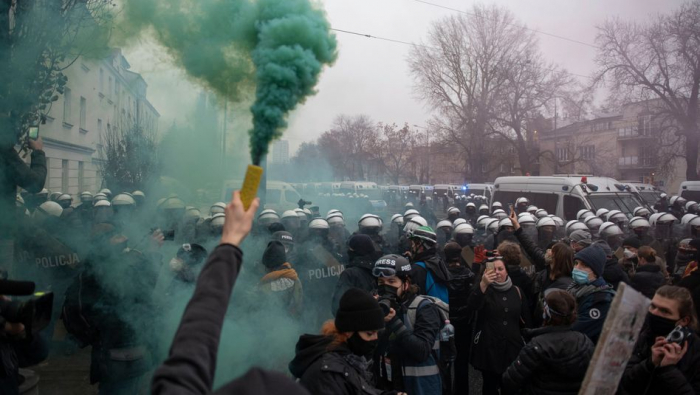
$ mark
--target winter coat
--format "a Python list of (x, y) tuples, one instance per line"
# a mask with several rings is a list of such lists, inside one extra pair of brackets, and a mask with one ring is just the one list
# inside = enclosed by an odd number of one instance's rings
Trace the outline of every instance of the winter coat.
[(637, 266), (636, 274), (631, 277), (629, 284), (636, 290), (640, 292), (649, 299), (652, 299), (657, 289), (666, 284), (666, 278), (661, 272), (661, 268), (655, 264), (648, 264), (644, 265)]
[(526, 336), (533, 338), (521, 351), (519, 355), (506, 371), (503, 376), (503, 389), (505, 394), (516, 393), (520, 388), (524, 394), (553, 395), (574, 395), (578, 393), (594, 351), (595, 347), (588, 337), (578, 332), (574, 331), (568, 326), (558, 326), (556, 327), (544, 327), (526, 332)]
[(663, 367), (655, 367), (651, 361), (651, 347), (654, 343), (654, 336), (647, 331), (643, 331), (636, 345), (633, 353), (627, 365), (619, 386), (620, 392), (625, 395), (648, 394), (689, 395), (700, 394), (700, 339), (697, 335), (693, 335), (688, 342), (687, 352), (677, 364)]
[(270, 308), (279, 308), (272, 311), (286, 311), (292, 316), (296, 317), (300, 315), (303, 307), (303, 292), (302, 285), (296, 272), (289, 263), (285, 263), (280, 267), (275, 270), (268, 273), (261, 279), (257, 289), (264, 294)]
[(313, 395), (337, 394), (341, 395), (370, 394), (368, 395), (383, 393), (371, 385), (369, 378), (369, 372), (362, 366), (362, 362), (367, 363), (360, 357), (354, 356), (345, 342), (329, 352), (328, 348), (334, 338), (321, 335), (302, 335), (296, 346), (296, 355), (289, 365), (290, 372), (299, 380), (300, 384), (304, 387)]
[(678, 285), (687, 288), (691, 293), (696, 311), (700, 318), (700, 270), (695, 270), (686, 277), (682, 279)]
[(508, 291), (502, 292), (495, 290), (493, 286), (489, 286), (483, 294), (478, 281), (476, 282), (468, 303), (468, 309), (477, 313), (472, 342), (472, 353), (471, 362), (475, 369), (493, 373), (502, 374), (517, 356), (524, 345), (520, 332), (521, 327), (526, 325), (529, 320), (529, 313), (526, 301), (523, 297), (521, 292), (516, 286), (512, 286)]
[(438, 337), (442, 322), (438, 308), (435, 304), (428, 302), (421, 303), (417, 308), (415, 322), (411, 323), (407, 313), (407, 307), (411, 305), (416, 296), (412, 295), (399, 308), (395, 317), (386, 324), (386, 329), (380, 336), (380, 341), (375, 361), (375, 376), (380, 384), (379, 388), (402, 391), (412, 395), (425, 395), (440, 394), (442, 390), (442, 383), (437, 362), (437, 351), (439, 347)]
[[(194, 394), (211, 394), (222, 327), (234, 284), (240, 272), (242, 261), (242, 251), (233, 245), (221, 244), (212, 252), (200, 274), (194, 294), (185, 310), (179, 327), (171, 346), (169, 356), (161, 366), (155, 371), (151, 386), (151, 393), (156, 395), (189, 393)], [(258, 369), (251, 369), (248, 373), (219, 389), (214, 394), (255, 395), (259, 394), (280, 395), (309, 395), (302, 387), (277, 372), (269, 372)]]
[(336, 284), (332, 299), (331, 309), (334, 317), (338, 308), (340, 299), (345, 292), (351, 288), (358, 288), (374, 294), (377, 289), (377, 279), (372, 275), (372, 271), (374, 260), (368, 256), (357, 256), (350, 259), (348, 266), (341, 274)]
[[(39, 150), (31, 152), (31, 165), (29, 166), (21, 159), (18, 153), (13, 146), (0, 147), (0, 212), (4, 213), (0, 217), (0, 240), (9, 239), (13, 238), (16, 230), (17, 218), (16, 202), (17, 186), (21, 187), (31, 193), (39, 193), (44, 186), (47, 173), (45, 152)], [(3, 261), (2, 265), (9, 264)]]
[(600, 335), (615, 292), (611, 285), (607, 284), (602, 279), (598, 279), (597, 281), (591, 284), (583, 285), (572, 283), (567, 290), (570, 293), (576, 298), (578, 307), (576, 322), (573, 324), (572, 329), (580, 332), (586, 335), (596, 344)]
[(610, 284), (612, 285), (614, 289), (617, 289), (620, 282), (624, 282), (628, 284), (630, 283), (629, 277), (623, 267), (618, 263), (618, 259), (614, 257), (606, 262), (604, 270), (602, 277)]

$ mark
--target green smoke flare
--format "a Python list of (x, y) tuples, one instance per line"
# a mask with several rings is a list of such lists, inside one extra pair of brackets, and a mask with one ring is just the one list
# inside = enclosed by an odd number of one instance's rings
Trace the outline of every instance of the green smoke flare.
[(126, 0), (124, 12), (115, 35), (121, 43), (140, 36), (144, 30), (149, 30), (180, 66), (194, 79), (230, 101), (238, 101), (255, 87), (255, 101), (251, 109), (254, 127), (250, 133), (252, 163), (259, 164), (261, 157), (267, 153), (269, 143), (280, 136), (286, 124), (286, 115), (313, 93), (323, 66), (332, 64), (337, 55), (337, 43), (323, 12), (308, 0), (262, 0), (256, 1), (221, 0)]

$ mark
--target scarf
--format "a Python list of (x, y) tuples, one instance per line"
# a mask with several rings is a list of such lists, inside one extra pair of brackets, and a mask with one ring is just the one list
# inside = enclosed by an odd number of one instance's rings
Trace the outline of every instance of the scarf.
[(595, 292), (610, 292), (614, 293), (613, 287), (605, 282), (603, 285), (597, 285), (594, 283), (592, 284), (580, 285), (574, 282), (573, 281), (567, 289), (568, 292), (574, 296), (577, 300), (582, 297), (584, 297)]
[(284, 269), (282, 269), (271, 272), (267, 274), (261, 279), (260, 283), (265, 283), (274, 281), (280, 278), (288, 278), (292, 280), (297, 281), (298, 279), (298, 275), (295, 270), (291, 267), (290, 263), (285, 263), (279, 267)]
[(505, 281), (500, 283), (494, 281), (491, 285), (496, 291), (501, 292), (505, 292), (509, 290), (512, 286), (513, 285), (510, 277), (509, 275)]

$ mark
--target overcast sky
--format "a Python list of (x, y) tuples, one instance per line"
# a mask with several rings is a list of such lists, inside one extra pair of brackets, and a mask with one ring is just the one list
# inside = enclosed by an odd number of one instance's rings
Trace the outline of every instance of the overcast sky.
[[(339, 56), (334, 66), (323, 71), (317, 93), (290, 116), (290, 125), (284, 136), (290, 143), (290, 152), (294, 152), (301, 142), (313, 140), (330, 127), (335, 116), (342, 114), (366, 114), (379, 122), (416, 125), (424, 125), (430, 117), (430, 110), (414, 95), (406, 61), (411, 46), (337, 32), (339, 44)], [(481, 3), (504, 5), (530, 28), (592, 44), (596, 34), (595, 26), (611, 16), (642, 21), (653, 14), (670, 12), (682, 4), (682, 0), (490, 0)], [(425, 39), (430, 24), (456, 12), (425, 4), (415, 0), (324, 0), (323, 4), (333, 28), (352, 31), (395, 40), (418, 43)], [(124, 49), (133, 71), (142, 73), (149, 86), (148, 96), (161, 115), (161, 127), (167, 127), (175, 120), (183, 122), (195, 100), (199, 88), (188, 81), (182, 73), (169, 65), (166, 56), (145, 44)], [(558, 63), (572, 73), (588, 75), (594, 70), (596, 49), (538, 33), (542, 50), (547, 58)], [(478, 2), (451, 0), (425, 0), (428, 2), (465, 11)]]

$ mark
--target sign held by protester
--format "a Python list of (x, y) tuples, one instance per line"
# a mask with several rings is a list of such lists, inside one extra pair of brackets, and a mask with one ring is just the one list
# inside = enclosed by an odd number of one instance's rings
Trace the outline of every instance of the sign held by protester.
[(624, 283), (620, 283), (615, 297), (612, 302), (609, 312), (596, 348), (580, 390), (579, 395), (614, 395), (634, 348), (645, 320), (650, 303), (649, 299)]

